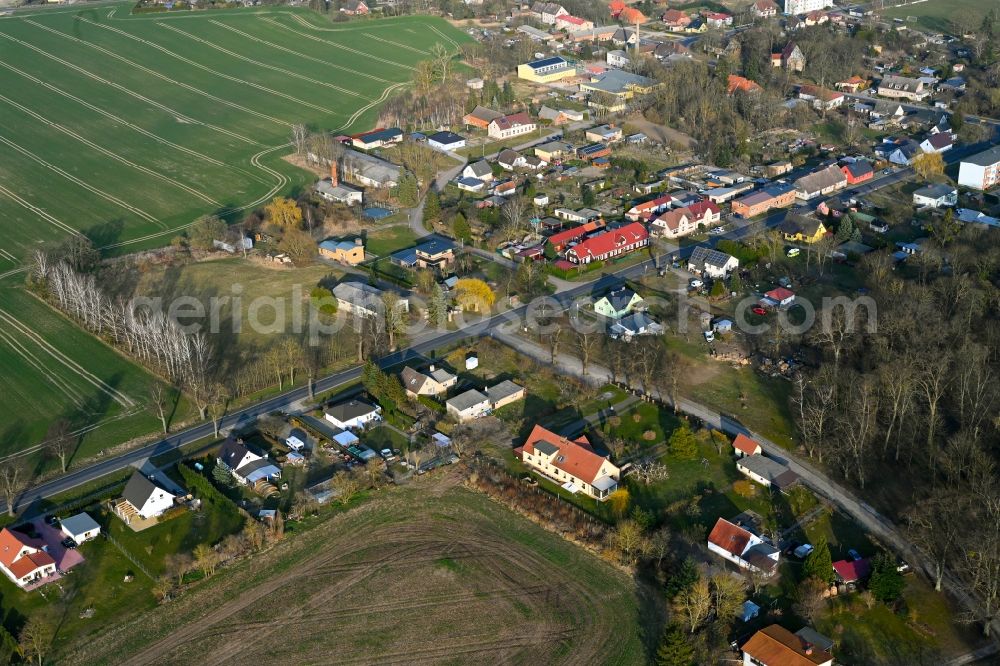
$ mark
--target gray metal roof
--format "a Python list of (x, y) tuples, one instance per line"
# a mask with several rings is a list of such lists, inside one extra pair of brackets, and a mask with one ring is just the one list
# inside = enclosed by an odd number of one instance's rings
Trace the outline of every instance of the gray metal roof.
[(746, 469), (780, 488), (788, 486), (798, 480), (798, 476), (792, 472), (784, 465), (775, 460), (766, 457), (760, 454), (753, 455), (744, 457), (737, 461), (737, 465)]
[(509, 397), (523, 390), (522, 387), (508, 380), (505, 380), (494, 386), (487, 388), (486, 394), (491, 403), (495, 403), (501, 400)]
[(351, 400), (336, 404), (327, 409), (326, 412), (341, 422), (346, 422), (351, 420), (372, 413), (378, 409), (369, 403), (357, 400)]
[(981, 166), (987, 167), (1000, 162), (1000, 146), (995, 146), (987, 150), (965, 158), (961, 161)]

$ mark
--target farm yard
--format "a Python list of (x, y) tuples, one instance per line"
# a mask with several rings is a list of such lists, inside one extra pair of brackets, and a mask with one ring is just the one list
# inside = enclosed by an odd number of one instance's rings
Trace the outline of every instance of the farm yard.
[(103, 635), (91, 635), (67, 649), (67, 663), (174, 663), (272, 659), (277, 650), (287, 660), (312, 663), (330, 661), (328, 637), (338, 637), (337, 663), (424, 663), (483, 659), (516, 663), (637, 663), (647, 659), (640, 638), (640, 607), (633, 582), (592, 555), (457, 484), (455, 474), (445, 474), (393, 489), (361, 506), (326, 521), (244, 564), (224, 571), (171, 604), (129, 617)]
[(45, 438), (46, 424), (64, 415), (76, 429), (101, 426), (83, 440), (81, 455), (154, 430), (158, 420), (147, 407), (153, 378), (17, 288), (26, 261), (35, 247), (84, 234), (108, 255), (164, 245), (202, 214), (213, 213), (232, 220), (278, 195), (293, 195), (315, 177), (281, 159), (290, 150), (291, 125), (301, 123), (317, 129), (357, 132), (372, 127), (382, 101), (411, 80), (414, 67), (438, 42), (453, 52), (467, 36), (444, 21), (428, 17), (405, 17), (338, 26), (306, 10), (284, 8), (166, 13), (129, 16), (132, 3), (112, 3), (76, 9), (21, 13), (0, 18), (0, 155), (0, 305), (6, 317), (0, 342), (0, 385), (11, 403), (0, 420), (0, 457), (33, 445)]

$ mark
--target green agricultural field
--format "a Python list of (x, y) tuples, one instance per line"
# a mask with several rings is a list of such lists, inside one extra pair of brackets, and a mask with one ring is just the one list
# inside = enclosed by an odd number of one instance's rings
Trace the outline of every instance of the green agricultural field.
[(280, 194), (294, 194), (314, 177), (280, 158), (290, 151), (290, 126), (300, 123), (316, 129), (357, 132), (372, 127), (382, 101), (411, 80), (415, 66), (439, 43), (455, 53), (467, 36), (444, 21), (429, 17), (408, 17), (337, 24), (304, 9), (282, 7), (129, 15), (131, 3), (111, 3), (15, 14), (0, 18), (0, 269), (0, 308), (30, 328), (33, 336), (25, 349), (28, 331), (4, 326), (0, 344), (0, 385), (7, 399), (0, 421), (0, 456), (38, 443), (51, 419), (65, 415), (81, 426), (102, 425), (84, 440), (84, 454), (156, 429), (144, 397), (152, 378), (16, 288), (23, 262), (38, 245), (82, 233), (110, 255), (164, 244), (201, 214), (212, 213), (234, 218)]
[[(146, 407), (150, 387), (158, 381), (21, 289), (0, 287), (0, 392), (3, 396), (4, 409), (0, 419), (0, 457), (29, 448), (43, 440), (50, 422), (66, 419), (74, 431), (82, 431), (74, 458), (90, 457), (104, 447), (156, 429), (159, 421)], [(187, 406), (182, 402), (176, 416), (186, 416)]]
[(942, 32), (954, 33), (956, 29), (953, 20), (957, 12), (972, 12), (984, 19), (991, 7), (997, 7), (997, 3), (979, 0), (924, 0), (924, 1), (887, 9), (883, 13), (886, 18), (900, 18), (905, 20), (909, 17), (916, 17), (916, 23), (919, 27)]
[(125, 251), (163, 243), (202, 213), (236, 214), (303, 185), (310, 176), (279, 159), (289, 150), (290, 126), (299, 123), (336, 132), (370, 129), (381, 101), (412, 78), (414, 67), (438, 42), (454, 52), (466, 36), (443, 21), (427, 17), (408, 17), (335, 25), (311, 12), (281, 8), (128, 16), (128, 3), (0, 18), (0, 69), (3, 73), (0, 108), (5, 120), (0, 136), (3, 158), (0, 162), (0, 273), (15, 266), (38, 242), (83, 232), (107, 250)]

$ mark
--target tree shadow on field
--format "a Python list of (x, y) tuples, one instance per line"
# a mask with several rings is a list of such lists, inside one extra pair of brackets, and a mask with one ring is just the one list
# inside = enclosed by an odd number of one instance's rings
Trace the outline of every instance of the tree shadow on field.
[(638, 613), (637, 621), (639, 628), (640, 639), (647, 657), (646, 663), (655, 663), (655, 659), (665, 624), (666, 613), (665, 600), (662, 590), (662, 586), (658, 581), (655, 572), (651, 566), (641, 566), (634, 576), (635, 590)]
[(18, 446), (24, 443), (26, 434), (23, 420), (19, 418), (15, 420), (0, 433), (0, 456), (5, 456), (16, 452)]
[(93, 242), (95, 247), (100, 248), (118, 243), (125, 226), (124, 220), (120, 218), (115, 220), (111, 220), (101, 224), (93, 226), (84, 231), (84, 235)]
[[(116, 404), (109, 393), (95, 388), (94, 392), (76, 409), (67, 410), (62, 417), (69, 423), (71, 431), (78, 431), (110, 415)], [(91, 431), (74, 438), (72, 447), (66, 458), (67, 469), (71, 465), (90, 435), (97, 431)], [(120, 392), (123, 373), (116, 373), (103, 380), (107, 385)], [(141, 396), (125, 394), (140, 406), (143, 401)]]

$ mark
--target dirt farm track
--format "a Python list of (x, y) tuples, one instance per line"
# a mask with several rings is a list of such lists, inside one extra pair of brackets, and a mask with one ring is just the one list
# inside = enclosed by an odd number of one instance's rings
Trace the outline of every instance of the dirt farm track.
[(640, 663), (646, 660), (638, 636), (637, 606), (633, 582), (598, 559), (464, 488), (436, 480), (425, 480), (411, 487), (386, 491), (385, 495), (285, 541), (276, 548), (223, 573), (178, 599), (90, 640), (68, 659), (75, 663), (178, 664), (259, 664), (280, 662), (288, 664), (499, 663)]

